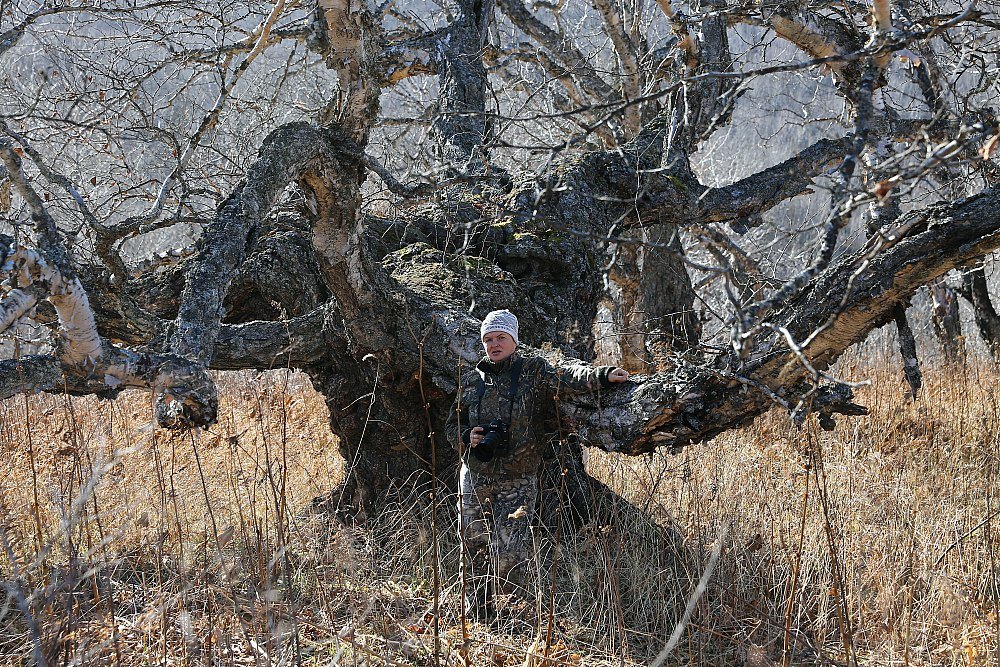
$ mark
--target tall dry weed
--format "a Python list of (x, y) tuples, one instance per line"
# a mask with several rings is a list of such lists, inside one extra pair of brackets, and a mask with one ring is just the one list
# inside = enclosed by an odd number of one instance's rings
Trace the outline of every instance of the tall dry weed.
[[(149, 395), (132, 392), (113, 402), (50, 395), (0, 402), (0, 559), (7, 599), (0, 609), (0, 655), (5, 663), (101, 664), (483, 664), (634, 664), (652, 661), (687, 610), (687, 625), (666, 664), (843, 664), (996, 665), (1000, 624), (997, 614), (998, 433), (997, 374), (989, 364), (928, 371), (925, 392), (915, 403), (905, 400), (902, 377), (890, 364), (843, 364), (843, 374), (872, 381), (858, 392), (871, 417), (841, 421), (834, 433), (821, 432), (811, 421), (800, 431), (777, 411), (738, 432), (680, 452), (636, 459), (590, 452), (588, 469), (630, 502), (610, 504), (580, 531), (538, 532), (535, 596), (490, 627), (460, 619), (453, 499), (401, 495), (362, 525), (346, 526), (310, 510), (310, 501), (328, 490), (344, 475), (322, 400), (301, 376), (283, 372), (223, 376), (220, 423), (203, 433), (172, 434), (152, 428)], [(714, 552), (718, 557), (703, 595), (692, 595)], [(434, 597), (442, 603), (435, 624)]]

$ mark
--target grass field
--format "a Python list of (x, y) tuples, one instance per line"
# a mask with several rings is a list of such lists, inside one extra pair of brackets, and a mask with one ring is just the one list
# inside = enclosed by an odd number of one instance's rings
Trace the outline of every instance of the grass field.
[[(539, 587), (543, 614), (508, 617), (490, 626), (460, 619), (452, 498), (441, 498), (435, 522), (427, 502), (395, 502), (362, 524), (347, 526), (309, 508), (312, 501), (344, 476), (322, 399), (302, 376), (284, 372), (231, 374), (220, 378), (221, 421), (207, 432), (179, 435), (152, 428), (149, 394), (131, 393), (114, 402), (43, 395), (0, 402), (0, 569), (7, 593), (0, 609), (0, 663), (5, 664), (112, 665), (516, 665), (649, 664), (671, 643), (664, 664), (767, 666), (787, 664), (1000, 665), (999, 500), (1000, 379), (986, 362), (927, 372), (925, 392), (916, 403), (907, 401), (898, 365), (846, 362), (840, 372), (872, 383), (858, 391), (872, 416), (840, 421), (834, 433), (821, 432), (811, 419), (800, 432), (776, 411), (746, 429), (680, 452), (630, 459), (593, 452), (588, 468), (632, 503), (603, 524), (543, 539), (548, 555)], [(684, 630), (670, 639), (683, 616)]]

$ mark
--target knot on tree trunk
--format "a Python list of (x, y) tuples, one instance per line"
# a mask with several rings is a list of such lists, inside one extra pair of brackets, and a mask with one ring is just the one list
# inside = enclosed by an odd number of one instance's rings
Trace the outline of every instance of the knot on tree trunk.
[(173, 429), (210, 426), (216, 421), (218, 406), (217, 388), (205, 369), (199, 364), (175, 357), (162, 364), (159, 370), (160, 386), (155, 405), (156, 422), (163, 427)]

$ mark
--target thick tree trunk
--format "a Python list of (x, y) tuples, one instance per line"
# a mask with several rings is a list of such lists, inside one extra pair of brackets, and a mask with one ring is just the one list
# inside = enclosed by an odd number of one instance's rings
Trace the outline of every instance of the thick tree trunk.
[(348, 368), (314, 369), (309, 372), (314, 385), (324, 395), (330, 412), (331, 428), (339, 438), (339, 449), (345, 463), (345, 479), (323, 502), (339, 511), (356, 514), (430, 487), (432, 471), (441, 476), (444, 483), (454, 479), (456, 454), (446, 439), (444, 426), (439, 418), (433, 443), (429, 437), (428, 416), (416, 382), (399, 385), (398, 368), (389, 368), (373, 356)]
[(638, 228), (625, 236), (624, 242), (615, 244), (611, 248), (606, 290), (600, 304), (594, 328), (596, 359), (599, 363), (620, 365), (630, 372), (648, 373), (666, 369), (671, 365), (670, 354), (695, 347), (700, 337), (700, 323), (694, 308), (696, 296), (684, 260), (678, 225), (669, 224)]
[[(405, 484), (423, 488), (429, 473), (455, 464), (444, 426), (462, 372), (479, 358), (478, 319), (494, 308), (515, 308), (522, 321), (522, 342), (589, 360), (595, 355), (594, 323), (604, 292), (607, 244), (618, 243), (622, 262), (609, 268), (620, 290), (602, 305), (626, 337), (606, 356), (651, 373), (599, 396), (560, 402), (562, 414), (589, 444), (630, 456), (704, 440), (747, 423), (776, 404), (801, 418), (812, 409), (828, 427), (835, 413), (858, 414), (848, 387), (828, 382), (823, 372), (849, 347), (896, 317), (918, 288), (1000, 247), (1000, 190), (990, 186), (974, 197), (889, 216), (861, 251), (836, 256), (839, 233), (849, 218), (849, 203), (883, 196), (927, 175), (885, 174), (858, 191), (853, 166), (877, 143), (877, 152), (906, 137), (896, 113), (872, 100), (895, 39), (883, 40), (892, 23), (885, 12), (871, 40), (881, 51), (862, 53), (856, 15), (846, 21), (799, 6), (726, 15), (726, 2), (705, 1), (695, 24), (661, 1), (677, 35), (683, 62), (646, 53), (639, 34), (626, 29), (615, 2), (596, 2), (623, 75), (616, 83), (569, 39), (516, 0), (496, 0), (499, 7), (557, 63), (554, 73), (594, 123), (584, 134), (551, 144), (553, 158), (537, 173), (504, 174), (490, 165), (485, 55), (494, 2), (454, 0), (446, 26), (424, 33), (413, 25), (392, 37), (395, 18), (383, 3), (317, 0), (308, 45), (337, 74), (338, 87), (314, 122), (293, 122), (271, 130), (246, 174), (206, 223), (198, 254), (185, 264), (183, 275), (165, 271), (136, 288), (126, 276), (77, 279), (43, 198), (34, 190), (9, 139), (0, 137), (0, 157), (36, 225), (37, 256), (2, 238), (0, 272), (20, 282), (0, 296), (0, 328), (8, 326), (43, 299), (52, 304), (62, 346), (56, 355), (0, 364), (0, 395), (65, 387), (77, 393), (113, 393), (124, 383), (157, 391), (159, 423), (173, 427), (208, 426), (215, 420), (216, 394), (207, 368), (303, 367), (326, 397), (349, 470), (343, 502), (360, 507)], [(828, 61), (856, 126), (849, 137), (821, 139), (783, 162), (723, 187), (706, 187), (688, 165), (703, 140), (730, 120), (740, 76), (727, 42), (732, 24), (750, 19), (769, 21), (776, 32), (813, 57), (843, 56)], [(741, 272), (740, 249), (719, 236), (722, 224), (744, 228), (778, 203), (802, 194), (837, 160), (841, 179), (818, 253), (794, 279), (731, 316), (732, 346), (716, 346), (714, 359), (667, 353), (693, 344), (699, 332), (691, 314), (694, 298), (674, 233), (681, 226), (718, 253), (720, 273)], [(408, 189), (364, 155), (383, 89), (410, 75), (439, 74), (437, 115), (430, 119), (445, 181)], [(365, 215), (360, 189), (372, 169), (403, 199), (388, 220)], [(952, 146), (928, 159), (928, 169), (997, 132), (985, 121), (961, 129)], [(267, 218), (290, 191), (302, 191), (301, 217), (280, 232)], [(944, 23), (904, 33), (912, 43), (949, 28)], [(577, 476), (568, 497), (585, 498), (597, 488)], [(570, 448), (560, 470), (583, 469), (581, 450)], [(609, 143), (608, 150), (582, 150), (590, 133)], [(44, 159), (32, 160), (51, 183), (70, 183), (46, 169)], [(987, 295), (983, 303), (981, 322), (996, 319)], [(268, 45), (268, 24), (262, 22), (256, 50)], [(123, 340), (149, 349), (116, 349)], [(985, 295), (985, 278), (971, 292)]]

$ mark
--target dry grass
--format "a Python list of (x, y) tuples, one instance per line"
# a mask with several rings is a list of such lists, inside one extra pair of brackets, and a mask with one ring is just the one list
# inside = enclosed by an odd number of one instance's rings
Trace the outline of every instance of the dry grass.
[[(665, 645), (713, 554), (719, 554), (708, 587), (691, 607), (690, 622), (666, 664), (835, 664), (986, 665), (1000, 662), (996, 556), (1000, 502), (997, 498), (1000, 379), (989, 365), (931, 373), (919, 403), (905, 401), (898, 371), (885, 365), (844, 366), (848, 376), (867, 372), (874, 383), (860, 392), (873, 416), (841, 423), (834, 433), (792, 428), (783, 414), (770, 414), (749, 428), (672, 456), (629, 459), (594, 453), (590, 470), (635, 504), (569, 537), (543, 539), (542, 608), (552, 598), (554, 624), (530, 622), (531, 613), (511, 616), (492, 627), (459, 619), (452, 499), (442, 500), (435, 541), (426, 502), (391, 505), (363, 525), (347, 527), (309, 511), (309, 502), (339, 481), (343, 471), (327, 426), (327, 408), (301, 377), (284, 373), (230, 375), (223, 378), (221, 422), (207, 433), (179, 436), (150, 428), (150, 396), (136, 393), (112, 402), (44, 396), (0, 402), (0, 563), (8, 593), (0, 611), (0, 663), (27, 664), (41, 654), (48, 664), (351, 665), (418, 664), (532, 665), (649, 663)], [(435, 544), (442, 563), (440, 588), (432, 583)]]

